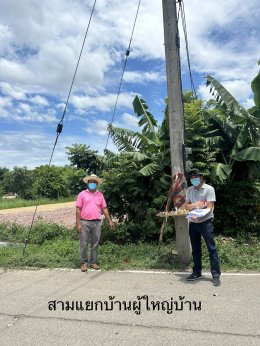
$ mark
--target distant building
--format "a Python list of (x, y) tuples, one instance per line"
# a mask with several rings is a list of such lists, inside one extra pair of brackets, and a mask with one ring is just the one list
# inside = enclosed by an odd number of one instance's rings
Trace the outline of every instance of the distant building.
[(9, 192), (3, 196), (2, 199), (14, 199), (19, 197), (18, 193), (13, 192)]

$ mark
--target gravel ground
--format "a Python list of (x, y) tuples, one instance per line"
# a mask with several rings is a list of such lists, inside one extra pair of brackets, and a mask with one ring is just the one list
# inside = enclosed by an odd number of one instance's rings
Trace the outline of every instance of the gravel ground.
[[(68, 202), (70, 203), (57, 204), (42, 206), (38, 207), (34, 222), (41, 222), (56, 223), (64, 226), (68, 228), (71, 228), (75, 226), (75, 202)], [(20, 208), (4, 210), (0, 210), (0, 223), (15, 223), (26, 226), (30, 226), (32, 221), (35, 210), (35, 207), (28, 207), (26, 208)]]

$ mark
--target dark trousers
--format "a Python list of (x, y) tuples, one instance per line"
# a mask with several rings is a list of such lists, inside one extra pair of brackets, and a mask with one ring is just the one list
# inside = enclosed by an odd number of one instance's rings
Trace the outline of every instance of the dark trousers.
[(205, 222), (199, 223), (190, 222), (189, 227), (189, 233), (191, 242), (193, 261), (194, 261), (193, 272), (197, 274), (201, 274), (202, 268), (202, 261), (201, 236), (202, 236), (207, 246), (208, 251), (210, 259), (211, 273), (213, 277), (219, 277), (221, 273), (220, 271), (218, 254), (213, 234), (214, 228), (212, 220), (206, 220)]

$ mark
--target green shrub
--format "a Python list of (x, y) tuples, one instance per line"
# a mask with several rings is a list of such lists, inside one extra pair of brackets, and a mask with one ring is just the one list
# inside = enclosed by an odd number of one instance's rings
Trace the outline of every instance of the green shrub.
[(32, 229), (29, 237), (30, 243), (35, 244), (42, 244), (46, 241), (57, 239), (61, 239), (68, 238), (74, 239), (76, 236), (76, 232), (71, 230), (69, 230), (63, 226), (57, 225), (59, 224), (43, 223), (36, 223)]
[(242, 235), (248, 233), (255, 234), (259, 234), (260, 229), (259, 210), (256, 208), (260, 206), (260, 182), (234, 182), (232, 183), (223, 185), (216, 188), (216, 196), (217, 200), (214, 213), (215, 213), (215, 221), (214, 219), (216, 233), (234, 236)]
[(28, 232), (28, 228), (14, 223), (15, 224), (0, 224), (0, 241), (5, 242), (11, 242), (18, 243), (22, 243), (27, 236)]
[(126, 223), (121, 224), (114, 227), (111, 231), (109, 227), (106, 222), (102, 227), (101, 237), (100, 244), (107, 243), (105, 242), (110, 242), (118, 244), (125, 244), (131, 242), (131, 236)]
[(25, 239), (29, 239), (30, 244), (35, 244), (39, 245), (44, 243), (46, 241), (58, 239), (69, 239), (71, 240), (76, 239), (76, 232), (73, 228), (69, 230), (63, 226), (55, 224), (47, 223), (35, 223), (32, 229), (30, 231), (30, 227), (25, 227), (14, 223), (12, 224), (0, 224), (0, 241), (7, 242), (20, 243), (24, 243)]

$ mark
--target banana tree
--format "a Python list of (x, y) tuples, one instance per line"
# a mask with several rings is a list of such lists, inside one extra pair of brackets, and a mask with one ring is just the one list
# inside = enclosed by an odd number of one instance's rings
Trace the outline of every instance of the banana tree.
[(255, 161), (260, 162), (260, 113), (259, 104), (260, 82), (260, 74), (252, 81), (252, 87), (255, 97), (255, 107), (249, 110), (245, 109), (217, 80), (210, 76), (206, 76), (207, 80), (206, 86), (210, 85), (210, 91), (215, 97), (215, 104), (223, 111), (222, 114), (213, 114), (210, 121), (214, 129), (209, 132), (208, 144), (215, 146), (218, 145), (223, 159), (222, 162), (215, 163), (213, 173), (221, 180), (231, 179), (234, 165), (236, 161)]
[(111, 156), (105, 161), (108, 167), (112, 165), (122, 157), (139, 163), (139, 174), (145, 176), (150, 176), (157, 171), (161, 170), (164, 158), (162, 144), (159, 134), (156, 121), (145, 101), (136, 96), (133, 102), (134, 110), (139, 119), (138, 124), (140, 128), (142, 128), (141, 132), (135, 132), (127, 129), (119, 128), (109, 125), (108, 128), (109, 133), (117, 147), (119, 151), (119, 154)]
[(135, 226), (139, 221), (142, 227), (151, 233), (151, 229), (157, 230), (159, 219), (155, 216), (163, 203), (171, 181), (170, 170), (169, 165), (169, 175), (167, 172), (167, 159), (165, 155), (164, 144), (155, 119), (144, 100), (136, 96), (133, 102), (134, 110), (138, 118), (138, 124), (140, 128), (140, 132), (116, 127), (109, 125), (108, 130), (111, 137), (119, 152), (120, 153), (105, 152), (104, 169), (101, 176), (105, 179), (103, 186), (107, 199), (110, 203), (109, 207), (112, 214), (122, 221), (134, 222)]

